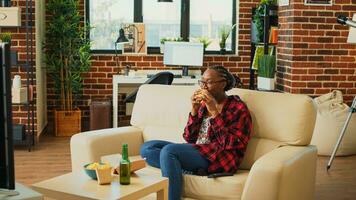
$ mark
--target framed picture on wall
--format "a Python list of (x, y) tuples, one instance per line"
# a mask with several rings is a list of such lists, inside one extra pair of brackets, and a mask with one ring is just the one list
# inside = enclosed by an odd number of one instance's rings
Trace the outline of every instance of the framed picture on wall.
[(307, 5), (323, 6), (331, 6), (332, 4), (332, 0), (304, 0), (304, 4)]
[(123, 47), (123, 54), (147, 54), (147, 47), (145, 39), (145, 25), (142, 23), (134, 23), (130, 24), (124, 24), (123, 27), (125, 35), (127, 38), (129, 42), (124, 44)]

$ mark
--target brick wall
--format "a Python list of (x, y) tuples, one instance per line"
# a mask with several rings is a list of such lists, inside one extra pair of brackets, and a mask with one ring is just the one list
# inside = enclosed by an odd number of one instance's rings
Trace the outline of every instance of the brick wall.
[[(336, 15), (342, 13), (350, 17), (352, 12), (356, 12), (355, 0), (335, 0), (335, 6), (303, 6), (303, 0), (290, 0), (290, 6), (280, 7), (279, 13), (280, 19), (279, 42), (277, 50), (278, 58), (277, 75), (278, 89), (286, 92), (307, 94), (313, 96), (323, 94), (335, 89), (341, 89), (345, 95), (345, 99), (349, 102), (356, 93), (355, 89), (356, 85), (355, 68), (356, 45), (346, 44), (348, 29), (335, 23)], [(93, 55), (92, 69), (85, 75), (83, 96), (78, 105), (83, 110), (84, 122), (88, 121), (89, 111), (88, 103), (90, 99), (112, 99), (112, 75), (117, 74), (120, 69), (127, 64), (131, 64), (137, 69), (168, 69), (163, 66), (162, 55), (148, 55), (144, 56), (124, 55), (118, 56), (118, 66), (114, 55), (99, 55)], [(250, 57), (250, 28), (251, 10), (260, 0), (240, 0), (239, 15), (239, 43), (237, 55), (219, 56), (209, 55), (204, 58), (204, 67), (215, 65), (224, 65), (232, 72), (241, 77), (246, 87), (248, 86)], [(48, 101), (49, 119), (53, 116), (51, 111), (54, 107), (56, 97), (53, 92), (53, 87), (49, 81), (48, 86)], [(119, 100), (119, 123), (126, 124), (130, 118), (124, 115), (125, 108), (122, 102), (123, 94)]]
[[(181, 69), (179, 68), (168, 68), (163, 65), (163, 55), (147, 55), (143, 56), (131, 55), (121, 55), (117, 58), (112, 54), (98, 54), (93, 56), (93, 60), (90, 72), (85, 74), (83, 97), (78, 103), (79, 107), (83, 110), (84, 122), (83, 126), (88, 128), (87, 123), (89, 119), (89, 100), (112, 99), (112, 76), (120, 71), (125, 64), (131, 64), (136, 70), (153, 69)], [(205, 70), (207, 66), (220, 65), (224, 65), (232, 72), (240, 76), (247, 89), (249, 80), (250, 46), (250, 28), (251, 8), (257, 4), (250, 1), (240, 1), (240, 9), (239, 13), (240, 17), (239, 26), (239, 44), (238, 55), (228, 55), (224, 56), (218, 55), (209, 55), (204, 57), (204, 66), (201, 70)], [(124, 96), (120, 93), (119, 100), (119, 124), (127, 124), (130, 118), (129, 116), (125, 116), (125, 106), (122, 102)], [(53, 116), (52, 112), (56, 99), (50, 82), (48, 88), (48, 101), (49, 119)], [(81, 8), (84, 8), (83, 2)], [(118, 59), (118, 63), (117, 65), (116, 59)], [(254, 0), (255, 3), (259, 1)]]
[(277, 80), (279, 89), (287, 92), (307, 94), (313, 96), (318, 96), (329, 92), (335, 89), (342, 90), (345, 99), (349, 104), (356, 94), (356, 44), (346, 44), (349, 28), (336, 23), (336, 17), (341, 14), (351, 18), (356, 11), (356, 0), (333, 0), (333, 6), (305, 6), (302, 0), (290, 0), (290, 6), (280, 7), (279, 12), (280, 29), (279, 32)]
[[(26, 62), (26, 51), (27, 53), (26, 44), (26, 30), (25, 26), (26, 22), (26, 0), (20, 0), (16, 1), (12, 1), (12, 6), (21, 7), (21, 27), (12, 28), (6, 27), (8, 28), (0, 28), (0, 33), (8, 32), (12, 32), (11, 51), (18, 51), (18, 64), (23, 66)], [(28, 120), (27, 116), (28, 106), (20, 105), (22, 106), (16, 105), (18, 106), (12, 106), (13, 114), (13, 124), (25, 124), (27, 127)], [(12, 71), (12, 77), (15, 75), (20, 75), (22, 79), (22, 86), (25, 87), (26, 85), (27, 78), (31, 79), (31, 77), (27, 75), (25, 67), (12, 66), (11, 73)], [(33, 59), (35, 59), (35, 27), (34, 29), (35, 24), (33, 22), (33, 28), (29, 31), (32, 32), (33, 42), (33, 50), (32, 48), (33, 55)], [(36, 110), (34, 107), (34, 125), (35, 133), (37, 130), (36, 114)], [(34, 18), (35, 11), (34, 9), (35, 5), (35, 1), (33, 0), (33, 9), (28, 11), (33, 12), (33, 20)], [(31, 67), (35, 65), (35, 63), (29, 63)], [(35, 74), (33, 77), (35, 84)], [(36, 95), (34, 93), (34, 99), (36, 99)], [(30, 32), (28, 37), (31, 37)], [(31, 49), (29, 49), (29, 53), (31, 52)], [(32, 122), (30, 119), (30, 125)], [(29, 130), (33, 128), (31, 126)], [(31, 55), (29, 54), (29, 58)], [(31, 69), (35, 70), (34, 68)]]

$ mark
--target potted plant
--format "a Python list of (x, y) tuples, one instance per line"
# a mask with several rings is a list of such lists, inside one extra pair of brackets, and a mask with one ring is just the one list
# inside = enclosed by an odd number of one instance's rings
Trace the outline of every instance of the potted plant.
[(274, 90), (275, 88), (274, 77), (276, 65), (276, 56), (272, 55), (264, 55), (260, 57), (258, 63), (258, 70), (257, 85), (258, 89), (265, 90)]
[(164, 43), (167, 41), (169, 41), (169, 38), (161, 38), (160, 41), (160, 53), (162, 53), (163, 55), (164, 51)]
[(260, 4), (256, 7), (254, 14), (253, 13), (252, 30), (253, 30), (251, 34), (252, 34), (251, 38), (254, 38), (256, 43), (263, 41), (263, 33), (264, 35), (263, 27), (264, 25), (263, 18), (265, 14), (265, 6), (270, 5), (277, 5), (277, 0), (261, 0)]
[[(6, 42), (10, 44), (11, 47), (11, 45), (12, 33), (10, 32), (5, 32), (0, 34), (0, 38), (1, 42)], [(12, 65), (17, 65), (17, 59), (18, 61), (17, 52), (16, 50), (11, 50), (10, 55), (11, 66)]]
[(80, 97), (82, 89), (82, 79), (81, 74), (88, 71), (90, 67), (90, 42), (86, 37), (89, 29), (87, 25), (80, 24), (83, 19), (79, 12), (79, 0), (49, 0), (45, 7), (48, 14), (48, 23), (46, 31), (46, 40), (44, 47), (45, 58), (48, 74), (54, 84), (55, 93), (58, 97), (57, 104), (54, 112), (55, 128), (55, 134), (58, 136), (69, 136), (81, 131), (81, 112), (78, 108), (74, 106), (74, 102)]
[(219, 30), (219, 35), (220, 39), (219, 43), (220, 49), (221, 54), (225, 54), (226, 50), (226, 41), (230, 34), (233, 29), (235, 28), (236, 24), (232, 25), (231, 27), (226, 25), (222, 26)]
[(183, 41), (183, 38), (179, 37), (175, 38), (171, 38), (166, 37), (162, 38), (160, 40), (160, 53), (162, 53), (163, 55), (164, 51), (164, 43), (167, 41), (174, 41), (178, 42)]
[(207, 37), (199, 37), (198, 40), (200, 43), (203, 43), (204, 53), (206, 49), (211, 43), (213, 41), (211, 40)]

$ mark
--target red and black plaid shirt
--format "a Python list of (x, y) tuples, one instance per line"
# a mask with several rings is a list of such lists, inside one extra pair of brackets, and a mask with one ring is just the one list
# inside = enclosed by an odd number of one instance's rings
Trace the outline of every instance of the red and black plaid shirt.
[(207, 133), (210, 140), (210, 144), (195, 144), (197, 140), (201, 124), (204, 117), (208, 111), (205, 104), (202, 104), (196, 116), (189, 115), (188, 121), (183, 134), (184, 139), (189, 143), (192, 143), (197, 150), (211, 162), (208, 168), (208, 173), (225, 172), (236, 172), (240, 163), (241, 163), (249, 140), (252, 129), (252, 120), (248, 109), (245, 103), (237, 96), (229, 96), (220, 114), (214, 118), (210, 118), (210, 126)]

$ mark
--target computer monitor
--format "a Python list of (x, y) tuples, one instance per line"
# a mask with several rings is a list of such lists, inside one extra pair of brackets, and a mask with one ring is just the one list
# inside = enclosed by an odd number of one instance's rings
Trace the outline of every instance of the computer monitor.
[(163, 60), (165, 65), (175, 65), (182, 66), (182, 75), (184, 76), (188, 76), (188, 67), (190, 66), (201, 67), (203, 64), (203, 58), (204, 52), (202, 43), (184, 42), (165, 42), (164, 45), (164, 60)]

